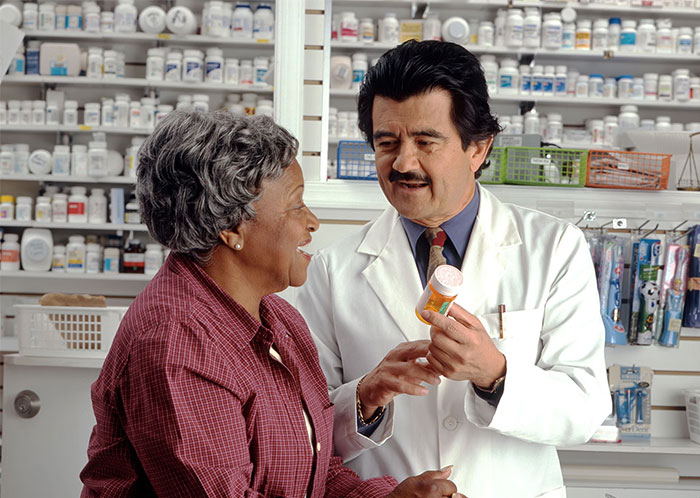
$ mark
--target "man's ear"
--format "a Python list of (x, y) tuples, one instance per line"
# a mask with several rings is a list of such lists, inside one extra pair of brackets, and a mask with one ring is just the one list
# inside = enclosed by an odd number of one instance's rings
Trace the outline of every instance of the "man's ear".
[(493, 135), (483, 140), (473, 142), (469, 147), (472, 151), (470, 163), (470, 168), (472, 172), (476, 172), (481, 166), (484, 162), (487, 156), (494, 139)]

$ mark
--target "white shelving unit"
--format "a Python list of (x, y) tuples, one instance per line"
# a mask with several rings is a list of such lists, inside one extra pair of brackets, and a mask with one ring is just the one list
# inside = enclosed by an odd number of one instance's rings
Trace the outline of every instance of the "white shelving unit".
[(0, 227), (16, 227), (25, 228), (29, 227), (36, 228), (62, 229), (77, 230), (119, 231), (147, 231), (146, 225), (141, 224), (122, 224), (110, 223), (100, 224), (78, 223), (67, 223), (45, 222), (32, 221), (28, 222), (16, 221), (1, 221)]
[(108, 273), (81, 273), (59, 272), (32, 272), (19, 270), (21, 271), (4, 271), (0, 272), (0, 279), (43, 279), (69, 281), (97, 281), (114, 282), (118, 281), (137, 282), (148, 282), (152, 277), (152, 275), (120, 273), (116, 274)]
[(145, 136), (150, 134), (151, 130), (143, 128), (127, 128), (104, 126), (99, 126), (79, 125), (75, 126), (69, 125), (37, 125), (31, 126), (3, 125), (3, 132), (39, 134), (37, 133), (88, 133), (101, 132), (107, 134), (122, 135)]
[(95, 177), (67, 176), (49, 174), (43, 175), (36, 175), (30, 174), (24, 175), (0, 175), (0, 180), (5, 181), (40, 182), (68, 183), (81, 184), (91, 184), (95, 183), (102, 184), (123, 184), (132, 185), (136, 183), (136, 178), (128, 176), (108, 176), (99, 178)]

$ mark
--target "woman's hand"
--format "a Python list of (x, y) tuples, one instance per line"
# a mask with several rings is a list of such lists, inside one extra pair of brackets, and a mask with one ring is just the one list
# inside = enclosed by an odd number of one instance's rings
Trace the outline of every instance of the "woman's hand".
[(417, 476), (407, 478), (396, 487), (393, 492), (384, 498), (467, 498), (458, 492), (455, 484), (447, 479), (451, 473), (452, 466), (448, 466), (443, 469), (435, 471), (427, 471)]

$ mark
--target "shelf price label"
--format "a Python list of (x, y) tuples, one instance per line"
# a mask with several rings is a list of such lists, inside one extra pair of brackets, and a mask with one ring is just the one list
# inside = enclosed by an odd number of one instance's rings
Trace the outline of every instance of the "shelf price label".
[(92, 126), (86, 125), (79, 125), (79, 130), (84, 131), (90, 131), (92, 130)]
[(170, 34), (166, 33), (160, 33), (155, 36), (159, 39), (168, 40), (170, 40), (171, 36)]

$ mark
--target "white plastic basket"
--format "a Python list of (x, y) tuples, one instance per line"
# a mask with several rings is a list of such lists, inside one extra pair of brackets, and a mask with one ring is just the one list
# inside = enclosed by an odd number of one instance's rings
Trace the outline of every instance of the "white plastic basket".
[(700, 445), (700, 388), (695, 388), (693, 389), (686, 389), (684, 390), (686, 405), (686, 411), (689, 431), (690, 439)]
[(77, 307), (26, 305), (16, 305), (16, 328), (19, 341), (19, 353), (28, 356), (51, 356), (89, 358), (104, 358), (109, 350), (121, 320), (128, 308), (124, 307)]

